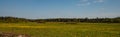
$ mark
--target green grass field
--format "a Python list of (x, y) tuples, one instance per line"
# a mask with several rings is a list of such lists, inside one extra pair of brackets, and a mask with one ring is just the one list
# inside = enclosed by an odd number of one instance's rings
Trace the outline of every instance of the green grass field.
[(33, 37), (120, 37), (120, 23), (84, 23), (70, 24), (60, 23), (56, 23), (50, 22), (52, 23), (0, 23), (0, 32), (10, 32), (23, 34), (27, 34), (32, 36)]

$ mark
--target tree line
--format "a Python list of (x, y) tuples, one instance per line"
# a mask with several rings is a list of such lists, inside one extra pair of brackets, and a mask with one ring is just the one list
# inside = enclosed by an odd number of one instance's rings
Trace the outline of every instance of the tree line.
[(7, 23), (13, 23), (26, 22), (35, 22), (39, 23), (52, 22), (80, 22), (93, 23), (120, 23), (120, 17), (110, 18), (97, 18), (99, 17), (95, 18), (57, 18), (43, 19), (28, 19), (15, 17), (0, 17), (0, 22)]

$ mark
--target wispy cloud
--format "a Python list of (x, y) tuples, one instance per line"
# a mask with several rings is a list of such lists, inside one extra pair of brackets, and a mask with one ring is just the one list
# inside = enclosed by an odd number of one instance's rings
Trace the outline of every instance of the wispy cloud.
[(103, 8), (102, 6), (101, 10), (105, 10), (104, 6)]
[(87, 2), (89, 0), (82, 0), (83, 2)]
[(76, 5), (79, 6), (87, 6), (91, 4), (89, 1), (90, 0), (80, 0), (80, 2)]
[(96, 3), (102, 3), (106, 0), (80, 0), (80, 2), (76, 5), (79, 6), (86, 6)]
[(95, 3), (102, 3), (106, 0), (94, 0), (96, 1), (92, 1)]
[(87, 6), (91, 4), (90, 2), (86, 2), (88, 3), (82, 3), (76, 5), (78, 6)]

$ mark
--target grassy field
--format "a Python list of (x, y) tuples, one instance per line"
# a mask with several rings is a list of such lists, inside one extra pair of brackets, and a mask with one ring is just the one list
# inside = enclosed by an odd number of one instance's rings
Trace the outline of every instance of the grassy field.
[(50, 23), (0, 23), (0, 32), (10, 32), (23, 34), (27, 34), (32, 36), (33, 37), (120, 37), (120, 23), (82, 23), (72, 24), (58, 23), (48, 22)]

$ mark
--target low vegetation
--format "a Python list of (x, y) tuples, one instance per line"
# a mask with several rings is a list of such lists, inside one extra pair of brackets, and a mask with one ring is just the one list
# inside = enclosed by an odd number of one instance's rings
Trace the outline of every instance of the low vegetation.
[(120, 17), (112, 18), (95, 18), (91, 19), (87, 18), (64, 18), (48, 19), (27, 19), (23, 18), (11, 17), (0, 17), (0, 37), (5, 37), (3, 36), (8, 37), (22, 37), (22, 35), (26, 37), (120, 37)]
[(106, 23), (83, 23), (71, 24), (61, 23), (61, 22), (59, 23), (55, 22), (57, 23), (53, 22), (48, 22), (46, 23), (0, 23), (0, 32), (9, 32), (7, 33), (12, 32), (18, 34), (26, 34), (31, 36), (32, 37), (120, 37), (120, 24), (119, 26), (120, 23), (108, 23), (110, 24)]
[(23, 18), (11, 17), (0, 17), (0, 22), (7, 23), (20, 23), (33, 22), (41, 23), (50, 22), (72, 22), (70, 23), (74, 22), (78, 22), (77, 23), (79, 22), (90, 23), (120, 23), (120, 17), (112, 18), (60, 18), (46, 19), (27, 19)]

